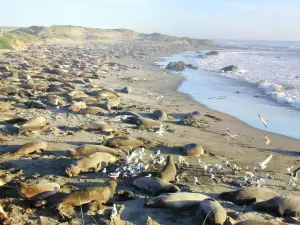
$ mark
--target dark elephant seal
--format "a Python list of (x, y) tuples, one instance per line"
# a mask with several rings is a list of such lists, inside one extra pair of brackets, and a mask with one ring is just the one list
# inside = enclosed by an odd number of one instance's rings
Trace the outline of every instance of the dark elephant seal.
[(153, 113), (153, 118), (157, 120), (168, 120), (168, 116), (167, 113), (162, 110), (154, 110)]
[(268, 212), (274, 214), (278, 216), (291, 217), (300, 217), (300, 197), (292, 196), (287, 196), (283, 197), (276, 197), (266, 201), (260, 202), (256, 204), (252, 205), (254, 210)]
[(203, 221), (207, 222), (205, 224), (212, 224), (219, 225), (223, 225), (227, 218), (227, 214), (226, 210), (222, 207), (218, 201), (210, 198), (204, 200), (199, 203), (198, 215), (198, 219), (200, 220), (200, 223), (197, 224), (204, 224), (203, 222)]
[(210, 198), (209, 196), (198, 193), (180, 192), (176, 193), (165, 193), (147, 200), (146, 205), (147, 207), (156, 208), (171, 208), (176, 209), (193, 207), (194, 206), (198, 206), (196, 205), (200, 203), (199, 202), (204, 200)]
[(166, 163), (160, 175), (160, 178), (168, 182), (174, 180), (177, 172), (175, 164), (173, 158), (173, 156), (169, 155), (166, 160)]
[(250, 187), (248, 188), (244, 188), (234, 191), (220, 193), (219, 197), (224, 200), (229, 201), (230, 201), (238, 205), (248, 205), (257, 202), (265, 201), (279, 196), (277, 193), (267, 188), (261, 187)]
[(133, 182), (132, 185), (139, 189), (143, 190), (152, 194), (153, 195), (157, 195), (163, 193), (174, 193), (179, 191), (179, 188), (176, 186), (161, 179), (153, 177), (138, 177), (140, 178), (136, 178)]
[(234, 225), (288, 225), (287, 223), (281, 222), (269, 221), (253, 220), (245, 220), (247, 221), (243, 221), (235, 223)]
[(138, 117), (131, 117), (127, 118), (126, 122), (137, 125), (138, 126), (142, 127), (146, 129), (151, 129), (160, 127), (161, 124), (158, 121), (147, 118), (141, 117), (142, 116)]

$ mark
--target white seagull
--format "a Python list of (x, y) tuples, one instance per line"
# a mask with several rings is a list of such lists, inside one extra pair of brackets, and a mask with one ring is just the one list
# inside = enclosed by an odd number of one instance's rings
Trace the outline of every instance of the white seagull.
[(273, 156), (273, 154), (271, 154), (267, 159), (262, 162), (259, 163), (259, 164), (261, 168), (261, 170), (265, 170), (263, 169), (267, 168), (268, 163), (269, 163)]
[(114, 205), (113, 203), (113, 207), (110, 218), (116, 217), (118, 214), (117, 208), (115, 203)]
[(261, 121), (264, 125), (266, 128), (267, 126), (267, 124), (263, 117), (259, 114), (258, 115), (258, 116)]

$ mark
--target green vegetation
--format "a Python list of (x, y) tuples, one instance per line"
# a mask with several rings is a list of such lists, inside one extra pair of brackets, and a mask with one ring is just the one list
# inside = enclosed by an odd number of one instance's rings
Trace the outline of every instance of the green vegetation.
[(0, 37), (0, 49), (7, 49), (12, 50), (14, 49), (7, 38), (5, 37)]
[(5, 37), (9, 40), (11, 40), (16, 39), (25, 43), (32, 42), (36, 42), (40, 40), (40, 38), (34, 35), (26, 33), (16, 30), (17, 31), (10, 32), (5, 34)]

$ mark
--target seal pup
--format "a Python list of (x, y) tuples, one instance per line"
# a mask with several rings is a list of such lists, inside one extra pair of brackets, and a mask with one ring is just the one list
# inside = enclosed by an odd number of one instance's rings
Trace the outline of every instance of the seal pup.
[(198, 205), (200, 201), (207, 199), (211, 198), (210, 197), (206, 195), (198, 193), (184, 192), (178, 192), (176, 193), (165, 193), (147, 200), (146, 205), (147, 207), (154, 208), (164, 208), (179, 209), (193, 207)]
[(10, 103), (6, 102), (0, 101), (0, 112), (2, 112), (10, 110), (12, 107), (12, 105)]
[(116, 182), (111, 180), (103, 187), (90, 187), (79, 190), (76, 190), (67, 195), (62, 201), (62, 202), (57, 205), (57, 211), (58, 209), (60, 215), (64, 218), (65, 217), (69, 218), (73, 215), (75, 214), (74, 207), (89, 203), (93, 201), (96, 201), (101, 203), (104, 204), (106, 203), (113, 198), (117, 184)]
[(40, 183), (35, 185), (31, 185), (29, 186), (23, 183), (19, 183), (18, 185), (17, 183), (17, 190), (21, 197), (30, 200), (42, 200), (55, 194), (60, 191), (60, 186), (56, 183)]
[(147, 192), (153, 195), (157, 195), (163, 193), (172, 193), (180, 191), (178, 190), (180, 189), (176, 186), (159, 178), (153, 177), (138, 177), (140, 178), (136, 178), (133, 182), (132, 185), (137, 188)]
[(246, 221), (242, 221), (235, 223), (233, 224), (235, 225), (288, 225), (287, 223), (274, 221), (270, 221), (254, 220), (244, 220)]
[(48, 106), (43, 103), (39, 101), (29, 101), (24, 104), (28, 107), (26, 108), (33, 108), (42, 109), (46, 109), (47, 107)]
[(14, 155), (19, 156), (25, 156), (34, 152), (42, 150), (46, 150), (47, 146), (47, 143), (43, 141), (39, 141), (33, 141), (26, 143), (23, 145), (18, 149), (14, 152)]
[(45, 118), (41, 116), (37, 116), (30, 119), (22, 125), (20, 126), (19, 130), (19, 134), (21, 134), (29, 132), (38, 132), (42, 130), (46, 127), (46, 120)]
[(63, 105), (67, 104), (66, 103), (63, 98), (57, 95), (48, 95), (47, 98), (47, 103), (53, 106)]
[(91, 172), (89, 171), (97, 172), (101, 170), (104, 167), (111, 163), (115, 162), (117, 159), (116, 157), (108, 153), (104, 152), (97, 152), (82, 158), (76, 161), (76, 163), (72, 164), (70, 167), (66, 168), (66, 173), (69, 177), (76, 176), (80, 173), (83, 172)]
[(79, 129), (82, 129), (88, 131), (97, 131), (111, 133), (124, 133), (124, 132), (113, 127), (103, 122), (99, 123), (85, 123), (79, 126)]
[(224, 200), (229, 201), (230, 201), (238, 205), (249, 205), (254, 203), (257, 202), (265, 201), (279, 196), (279, 194), (267, 188), (261, 187), (247, 187), (234, 191), (220, 193), (219, 197)]
[(120, 98), (116, 97), (117, 98), (110, 98), (105, 101), (104, 106), (104, 107), (106, 110), (110, 110), (115, 107), (119, 106), (119, 105), (121, 102)]
[(3, 209), (1, 205), (0, 206), (0, 220), (4, 221), (2, 220), (8, 220), (9, 219), (7, 215)]
[(277, 215), (275, 216), (292, 217), (299, 217), (300, 215), (300, 197), (291, 196), (287, 196), (283, 197), (279, 196), (281, 197), (277, 197), (261, 202), (257, 203), (252, 206), (254, 210), (267, 212), (270, 213)]
[(161, 173), (160, 174), (160, 178), (168, 182), (174, 180), (177, 173), (176, 167), (174, 162), (173, 157), (172, 155), (168, 155), (166, 159), (166, 163)]
[(101, 145), (100, 145), (85, 144), (78, 147), (67, 150), (70, 155), (74, 157), (79, 156), (88, 156), (94, 153), (99, 152), (103, 152), (108, 153), (114, 156), (116, 156), (123, 155), (121, 151)]
[(79, 110), (79, 113), (82, 114), (87, 115), (85, 114), (96, 115), (105, 115), (103, 114), (107, 113), (107, 111), (99, 107), (86, 107), (88, 108), (83, 108)]
[(128, 137), (124, 136), (120, 137), (117, 137), (111, 138), (106, 141), (106, 145), (110, 147), (117, 147), (123, 150), (126, 150), (135, 149), (139, 147), (143, 146), (143, 142), (140, 141), (136, 139), (132, 139)]
[(205, 154), (205, 152), (202, 146), (198, 144), (194, 143), (190, 143), (192, 144), (185, 145), (182, 149), (182, 151), (185, 155), (190, 156), (194, 156), (198, 157), (206, 155)]
[(227, 218), (227, 213), (226, 211), (220, 204), (217, 200), (210, 198), (209, 198), (202, 201), (200, 201), (199, 206), (197, 213), (199, 218), (201, 222), (204, 221), (209, 224), (223, 225)]
[(70, 111), (76, 112), (82, 109), (87, 107), (85, 103), (83, 102), (75, 102), (71, 104), (68, 108), (69, 112)]

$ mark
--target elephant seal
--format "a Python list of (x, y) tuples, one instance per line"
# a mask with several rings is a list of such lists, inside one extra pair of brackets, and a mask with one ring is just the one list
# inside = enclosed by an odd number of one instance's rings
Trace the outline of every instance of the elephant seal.
[(292, 217), (300, 217), (300, 197), (292, 196), (287, 196), (283, 197), (279, 196), (281, 197), (277, 197), (261, 202), (257, 203), (252, 206), (254, 210), (267, 212), (277, 215), (275, 216)]
[(105, 101), (104, 107), (106, 110), (110, 110), (114, 107), (117, 107), (121, 102), (120, 98), (116, 97), (117, 98), (110, 98)]
[(47, 143), (43, 141), (32, 141), (23, 145), (17, 150), (14, 153), (14, 155), (19, 156), (24, 156), (40, 150), (46, 150), (47, 146)]
[(205, 225), (206, 223), (210, 224), (223, 225), (227, 218), (227, 214), (226, 210), (222, 207), (218, 201), (210, 198), (202, 201), (200, 201), (198, 211), (198, 216), (201, 222), (205, 220), (206, 221)]
[(142, 190), (148, 192), (153, 195), (157, 195), (163, 193), (172, 193), (180, 191), (178, 190), (180, 189), (176, 186), (170, 183), (158, 178), (154, 177), (139, 177), (134, 180), (132, 184), (134, 186), (137, 188)]
[(200, 201), (210, 198), (210, 197), (199, 193), (179, 192), (177, 193), (168, 193), (162, 194), (156, 197), (154, 197), (150, 199), (146, 202), (146, 206), (152, 208), (168, 208), (177, 209), (193, 207), (198, 205)]
[(2, 102), (1, 100), (0, 105), (0, 110), (1, 112), (10, 110), (12, 107), (12, 105), (11, 104), (7, 102)]
[(177, 172), (175, 164), (173, 158), (173, 156), (169, 155), (168, 156), (166, 159), (166, 163), (160, 175), (160, 178), (168, 182), (174, 180)]
[(82, 158), (76, 161), (76, 163), (72, 164), (70, 167), (66, 168), (66, 173), (69, 177), (76, 176), (80, 173), (83, 172), (88, 172), (92, 171), (97, 172), (110, 163), (116, 162), (117, 158), (116, 157), (108, 153), (104, 152), (97, 152), (90, 155)]
[(111, 132), (114, 133), (114, 132), (118, 133), (122, 133), (123, 132), (103, 122), (100, 123), (85, 123), (79, 126), (79, 128), (87, 131), (97, 131), (111, 133)]
[(205, 153), (205, 152), (202, 146), (198, 144), (193, 143), (191, 144), (185, 145), (182, 149), (183, 153), (188, 156), (194, 156), (199, 157), (204, 155)]
[(60, 215), (64, 218), (65, 217), (69, 218), (73, 215), (75, 214), (74, 208), (72, 207), (79, 206), (89, 203), (93, 201), (97, 201), (104, 204), (108, 202), (109, 200), (113, 198), (117, 184), (115, 181), (110, 181), (103, 187), (90, 187), (79, 190), (76, 190), (67, 195), (62, 201), (62, 202), (57, 205), (57, 211), (58, 209)]
[(122, 149), (123, 150), (135, 149), (139, 147), (143, 146), (143, 142), (140, 141), (136, 139), (130, 139), (129, 137), (123, 136), (121, 137), (116, 137), (109, 139), (106, 141), (106, 145), (110, 147), (117, 147)]
[(71, 111), (75, 112), (87, 107), (85, 103), (83, 102), (75, 102), (71, 104), (68, 108), (69, 111)]
[(43, 103), (39, 101), (29, 101), (24, 104), (28, 107), (26, 108), (33, 108), (42, 109), (46, 109), (47, 107), (48, 106)]
[(229, 201), (230, 201), (238, 205), (248, 205), (257, 202), (265, 201), (279, 196), (277, 193), (269, 189), (262, 187), (246, 187), (248, 188), (244, 188), (234, 191), (220, 193), (219, 197), (224, 200)]
[(88, 108), (83, 108), (79, 110), (79, 113), (82, 114), (87, 115), (85, 114), (96, 115), (105, 115), (103, 114), (107, 113), (107, 111), (99, 107), (86, 107)]
[(46, 120), (45, 118), (41, 116), (37, 116), (30, 119), (22, 125), (21, 125), (19, 130), (19, 134), (24, 134), (22, 133), (30, 132), (39, 131), (45, 128), (46, 126)]
[(102, 145), (97, 145), (85, 144), (75, 148), (69, 149), (68, 151), (71, 156), (88, 156), (94, 153), (99, 152), (105, 152), (110, 154), (114, 156), (118, 156), (123, 154), (119, 151), (112, 148), (107, 147)]
[(126, 119), (126, 122), (137, 125), (139, 127), (141, 127), (147, 129), (159, 128), (161, 124), (158, 121), (146, 118), (140, 116), (138, 117), (130, 117)]
[(3, 209), (1, 205), (0, 206), (0, 220), (4, 221), (2, 220), (8, 220), (9, 219), (7, 215)]
[(154, 110), (153, 113), (153, 118), (157, 120), (168, 120), (168, 116), (167, 113), (166, 113), (162, 110)]
[(23, 183), (19, 183), (17, 186), (18, 194), (19, 192), (20, 196), (26, 199), (35, 200), (42, 200), (55, 194), (60, 191), (60, 186), (56, 183), (41, 183), (34, 185), (29, 186)]
[(53, 106), (63, 105), (67, 104), (66, 103), (63, 98), (57, 95), (48, 95), (47, 98), (47, 103)]
[(0, 113), (0, 122), (4, 122), (13, 123), (23, 122), (27, 121), (26, 119), (19, 116), (15, 114), (11, 113)]
[(287, 223), (281, 222), (269, 221), (253, 220), (244, 220), (246, 221), (241, 221), (234, 224), (235, 225), (288, 225)]

